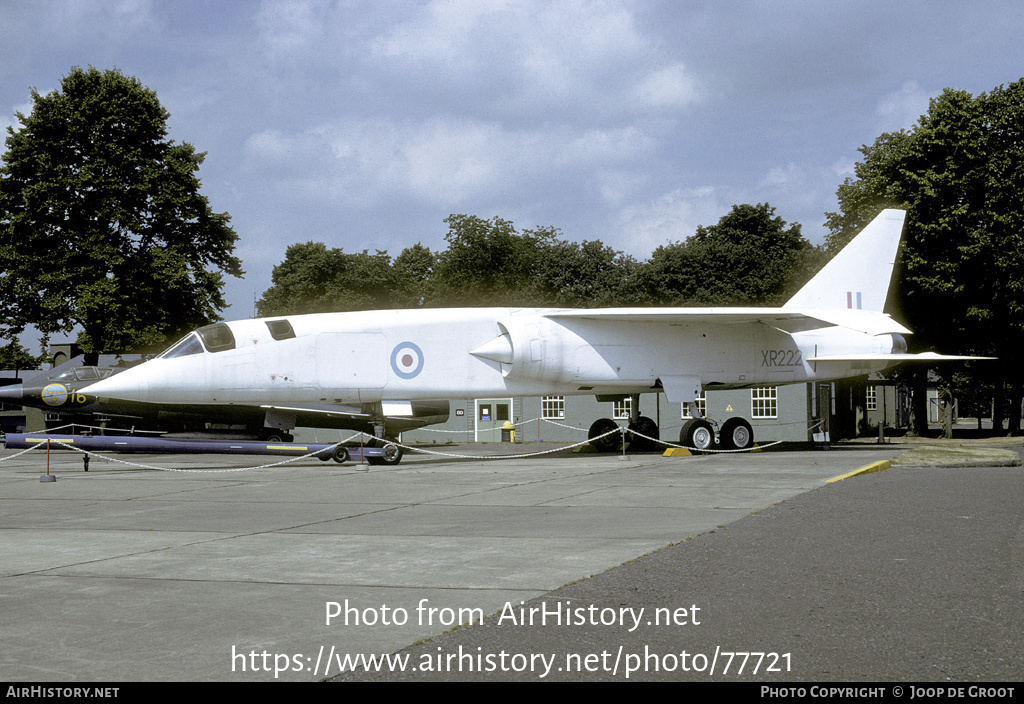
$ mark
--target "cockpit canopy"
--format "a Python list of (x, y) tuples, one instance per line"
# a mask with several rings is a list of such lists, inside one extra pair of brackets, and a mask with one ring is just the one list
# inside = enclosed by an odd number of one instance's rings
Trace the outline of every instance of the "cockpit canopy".
[(217, 323), (200, 328), (187, 335), (157, 357), (167, 359), (198, 354), (208, 351), (212, 353), (221, 352), (235, 348), (235, 340), (230, 328), (226, 323)]
[(113, 369), (106, 367), (84, 366), (69, 369), (55, 376), (47, 378), (51, 381), (70, 382), (81, 381), (87, 381), (91, 382), (106, 378), (112, 374)]
[[(205, 352), (215, 353), (235, 349), (236, 343), (234, 335), (228, 324), (223, 322), (205, 326), (190, 333), (168, 348), (157, 357), (165, 359), (201, 354)], [(264, 321), (272, 339), (279, 341), (295, 338), (296, 333), (288, 319), (277, 319)]]

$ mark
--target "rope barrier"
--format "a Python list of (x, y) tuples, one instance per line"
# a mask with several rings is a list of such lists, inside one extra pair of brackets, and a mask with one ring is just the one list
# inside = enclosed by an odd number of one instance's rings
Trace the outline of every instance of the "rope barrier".
[[(361, 434), (358, 433), (327, 447), (300, 456), (290, 457), (281, 461), (256, 466), (237, 468), (215, 469), (197, 469), (164, 467), (133, 462), (112, 457), (93, 451), (89, 451), (61, 441), (52, 439), (47, 442), (69, 450), (72, 450), (84, 455), (116, 463), (140, 468), (171, 472), (194, 473), (230, 473), (275, 467), (314, 457), (330, 452), (338, 446), (351, 441)], [(11, 459), (32, 451), (46, 447), (47, 443), (41, 443), (8, 457), (0, 458), (0, 462)]]
[[(412, 446), (360, 432), (325, 448), (277, 462), (248, 467), (221, 469), (195, 469), (163, 467), (132, 462), (111, 457), (56, 440), (48, 441), (54, 444), (83, 454), (112, 462), (145, 469), (174, 472), (191, 473), (231, 473), (282, 466), (301, 460), (322, 456), (340, 446), (362, 436), (412, 452), (456, 459), (497, 460), (531, 458), (564, 451), (589, 444), (594, 441), (619, 433), (624, 437), (629, 434), (658, 444), (704, 454), (730, 454), (748, 452), (781, 444), (782, 440), (751, 448), (720, 450), (691, 447), (651, 437), (625, 427), (618, 427), (607, 432), (580, 442), (551, 449), (528, 453), (489, 455), (470, 455), (443, 452)], [(32, 447), (7, 457), (0, 458), (0, 462), (12, 459), (45, 446), (41, 443), (35, 447)], [(809, 431), (823, 424), (823, 420), (807, 427)]]

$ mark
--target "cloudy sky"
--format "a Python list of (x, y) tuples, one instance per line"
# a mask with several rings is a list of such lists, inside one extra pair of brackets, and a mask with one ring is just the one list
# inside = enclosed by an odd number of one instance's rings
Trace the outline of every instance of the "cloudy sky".
[(687, 238), (698, 225), (712, 225), (735, 204), (769, 202), (786, 221), (801, 223), (807, 239), (821, 243), (825, 211), (836, 210), (835, 189), (852, 171), (859, 147), (886, 131), (910, 128), (940, 91), (950, 86), (977, 94), (1024, 76), (1024, 4), (1016, 0), (693, 0), (433, 0), (418, 2), (352, 0), (0, 0), (0, 128), (19, 125), (14, 113), (30, 111), (30, 88), (49, 93), (72, 66), (120, 69), (153, 89), (170, 113), (170, 137), (209, 153), (199, 175), (214, 210), (231, 214), (247, 276), (228, 282), (228, 319), (248, 317), (289, 244), (316, 240), (349, 252), (382, 249), (394, 255), (416, 242), (441, 250), (449, 213), (511, 219), (518, 227), (553, 226), (574, 241), (597, 240), (644, 260), (658, 245)]

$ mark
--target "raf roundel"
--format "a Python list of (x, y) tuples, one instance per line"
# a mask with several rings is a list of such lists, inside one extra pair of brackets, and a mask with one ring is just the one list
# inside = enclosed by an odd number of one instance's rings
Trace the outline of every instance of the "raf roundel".
[(391, 367), (397, 376), (403, 379), (411, 379), (417, 376), (423, 368), (424, 358), (421, 349), (415, 344), (411, 342), (402, 342), (393, 349), (390, 359)]

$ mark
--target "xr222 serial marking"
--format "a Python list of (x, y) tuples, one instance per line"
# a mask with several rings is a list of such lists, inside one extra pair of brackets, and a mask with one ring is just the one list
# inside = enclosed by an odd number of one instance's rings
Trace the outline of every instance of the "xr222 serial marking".
[(803, 365), (802, 355), (800, 350), (762, 350), (762, 367), (798, 367)]

